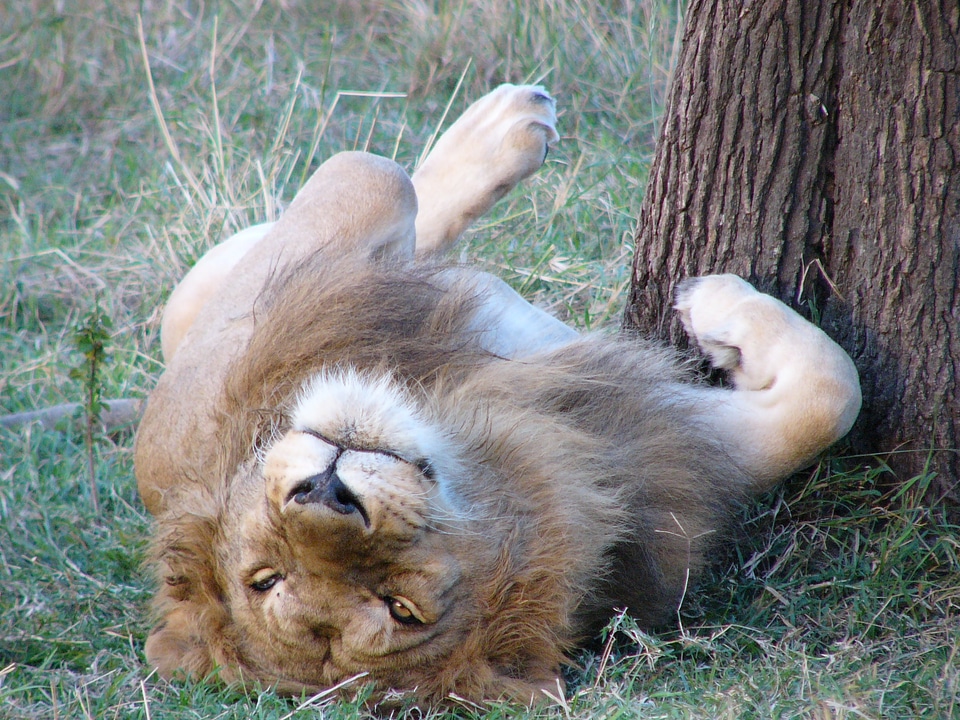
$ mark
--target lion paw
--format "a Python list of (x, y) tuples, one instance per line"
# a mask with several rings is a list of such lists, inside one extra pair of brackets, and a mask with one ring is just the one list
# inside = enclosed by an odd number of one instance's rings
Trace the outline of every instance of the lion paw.
[(713, 275), (685, 281), (679, 285), (675, 304), (685, 328), (716, 367), (727, 370), (735, 391), (699, 390), (707, 422), (712, 424), (730, 452), (754, 478), (756, 492), (765, 491), (776, 481), (814, 459), (817, 454), (848, 432), (860, 411), (861, 395), (857, 370), (849, 356), (821, 330), (779, 301), (758, 291), (736, 275)]
[(726, 274), (693, 278), (678, 285), (675, 307), (688, 334), (708, 357), (714, 367), (728, 371), (736, 387), (745, 390), (762, 390), (772, 386), (781, 367), (790, 363), (789, 353), (804, 353), (804, 339), (820, 331), (778, 300), (756, 290), (753, 286), (736, 275)]
[(412, 177), (421, 208), (417, 221), (417, 251), (421, 254), (445, 250), (458, 238), (465, 228), (520, 182), (538, 169), (544, 162), (549, 145), (557, 141), (555, 101), (542, 87), (504, 84), (474, 103), (440, 138)]
[(765, 363), (757, 362), (763, 354), (764, 337), (772, 324), (776, 325), (785, 320), (785, 313), (794, 313), (785, 306), (780, 309), (776, 300), (759, 292), (749, 283), (734, 275), (710, 275), (683, 281), (677, 288), (676, 309), (687, 333), (709, 359), (713, 366), (731, 372), (737, 387), (759, 390), (767, 386), (773, 379), (770, 372), (760, 372)]

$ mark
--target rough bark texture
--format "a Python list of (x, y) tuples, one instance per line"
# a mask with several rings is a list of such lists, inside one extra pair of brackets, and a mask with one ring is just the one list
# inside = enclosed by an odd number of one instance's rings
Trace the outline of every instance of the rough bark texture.
[(883, 457), (904, 480), (931, 466), (938, 474), (938, 491), (960, 497), (960, 400), (957, 381), (960, 368), (960, 5), (954, 0), (758, 0), (754, 2), (691, 0), (683, 44), (638, 225), (633, 289), (623, 324), (679, 342), (680, 331), (669, 311), (674, 284), (686, 276), (716, 272), (736, 272), (817, 320), (855, 358), (864, 386), (864, 410), (850, 438), (854, 450)]

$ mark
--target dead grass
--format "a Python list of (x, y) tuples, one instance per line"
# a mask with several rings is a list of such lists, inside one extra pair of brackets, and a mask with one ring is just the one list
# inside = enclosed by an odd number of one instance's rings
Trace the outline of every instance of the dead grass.
[[(0, 9), (0, 372), (0, 407), (8, 413), (81, 398), (68, 370), (76, 363), (71, 327), (99, 291), (115, 326), (106, 395), (145, 395), (160, 371), (156, 312), (175, 281), (210, 244), (243, 225), (275, 217), (319, 160), (339, 150), (361, 148), (385, 154), (412, 168), (450, 103), (452, 116), (499, 81), (543, 81), (559, 99), (561, 142), (539, 174), (507, 199), (469, 237), (462, 256), (487, 267), (582, 328), (616, 323), (629, 280), (631, 238), (675, 46), (676, 6), (672, 0), (465, 2), (408, 0), (311, 2), (32, 1)], [(744, 539), (684, 607), (683, 630), (650, 637), (622, 619), (603, 652), (583, 653), (563, 706), (545, 715), (584, 718), (870, 718), (957, 717), (960, 576), (956, 527), (922, 506), (924, 478), (895, 498), (881, 498), (877, 472), (826, 463), (745, 513)], [(149, 526), (132, 481), (130, 432), (102, 439), (97, 448), (97, 481), (105, 512), (91, 512), (81, 437), (25, 428), (0, 434), (0, 717), (309, 717), (318, 712), (266, 692), (243, 695), (200, 685), (158, 682), (141, 663), (148, 584), (138, 568)], [(480, 713), (464, 708), (463, 717), (527, 717), (514, 707)], [(323, 718), (358, 717), (356, 706), (326, 706)]]

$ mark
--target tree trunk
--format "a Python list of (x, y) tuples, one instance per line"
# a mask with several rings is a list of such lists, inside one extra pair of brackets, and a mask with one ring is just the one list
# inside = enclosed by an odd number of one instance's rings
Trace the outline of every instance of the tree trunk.
[(960, 400), (957, 382), (960, 365), (960, 4), (955, 0), (757, 0), (753, 2), (691, 0), (682, 47), (639, 220), (632, 290), (623, 323), (680, 343), (681, 331), (669, 312), (674, 284), (685, 276), (734, 271), (813, 318), (851, 354), (861, 374), (865, 407), (849, 439), (854, 452), (881, 456), (904, 481), (929, 467), (936, 472), (938, 493), (960, 499)]

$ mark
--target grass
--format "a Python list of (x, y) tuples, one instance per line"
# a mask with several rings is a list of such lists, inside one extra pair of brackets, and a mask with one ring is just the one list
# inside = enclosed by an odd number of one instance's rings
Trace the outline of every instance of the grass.
[[(412, 167), (450, 102), (452, 115), (500, 81), (543, 81), (559, 100), (561, 140), (542, 171), (510, 196), (470, 234), (462, 252), (580, 328), (616, 324), (629, 278), (631, 239), (675, 48), (676, 4), (667, 0), (603, 3), (572, 0), (301, 3), (78, 0), (70, 3), (19, 2), (0, 11), (0, 406), (5, 414), (83, 398), (84, 388), (70, 373), (81, 361), (72, 328), (99, 298), (113, 324), (110, 361), (101, 369), (105, 397), (146, 395), (159, 373), (158, 310), (177, 279), (208, 246), (240, 226), (275, 217), (316, 163), (339, 150), (365, 147)], [(681, 626), (669, 633), (646, 636), (622, 618), (599, 648), (576, 657), (565, 704), (542, 714), (577, 718), (944, 718), (960, 716), (960, 571), (957, 529), (922, 503), (927, 478), (918, 478), (894, 495), (884, 490), (883, 471), (847, 461), (826, 461), (745, 512), (743, 541), (686, 602)], [(28, 427), (0, 430), (0, 717), (285, 718), (317, 716), (317, 708), (262, 692), (245, 694), (155, 679), (141, 660), (150, 588), (139, 567), (151, 523), (138, 498), (131, 465), (133, 434), (130, 428), (96, 440), (93, 471), (103, 509), (94, 513), (83, 435)], [(519, 718), (532, 713), (507, 707), (458, 713), (464, 717)], [(323, 708), (323, 718), (355, 718), (363, 712), (346, 703)]]

